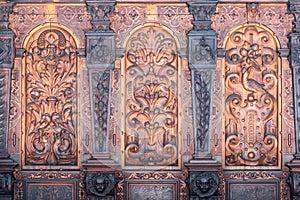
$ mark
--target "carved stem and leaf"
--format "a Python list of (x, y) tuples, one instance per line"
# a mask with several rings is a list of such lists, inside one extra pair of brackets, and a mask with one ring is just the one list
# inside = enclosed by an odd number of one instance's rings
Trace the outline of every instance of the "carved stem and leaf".
[(178, 107), (177, 88), (177, 62), (176, 47), (174, 39), (168, 34), (159, 28), (152, 27), (148, 27), (138, 31), (131, 37), (127, 47), (126, 57), (127, 61), (126, 76), (127, 99), (126, 100), (126, 120), (125, 159), (126, 165), (145, 166), (151, 166), (178, 165), (178, 142), (177, 111)]
[(77, 145), (76, 122), (76, 89), (77, 68), (75, 43), (71, 36), (65, 34), (58, 30), (46, 30), (39, 35), (33, 41), (27, 49), (26, 60), (25, 78), (26, 88), (26, 152), (26, 164), (55, 165), (76, 165), (77, 161)]
[(225, 84), (226, 100), (225, 105), (226, 109), (225, 128), (225, 162), (227, 166), (278, 166), (278, 127), (277, 123), (278, 117), (278, 66), (279, 68), (276, 42), (272, 35), (268, 32), (261, 28), (256, 26), (247, 26), (239, 29), (231, 34), (226, 44), (226, 53), (225, 58), (226, 62), (225, 73)]

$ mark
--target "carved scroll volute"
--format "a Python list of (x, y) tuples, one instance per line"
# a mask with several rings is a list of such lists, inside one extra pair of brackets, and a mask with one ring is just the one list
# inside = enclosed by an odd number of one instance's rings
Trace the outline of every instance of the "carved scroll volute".
[(226, 44), (225, 65), (225, 91), (226, 95), (225, 106), (226, 111), (225, 124), (225, 166), (270, 166), (277, 167), (280, 163), (279, 147), (280, 141), (278, 133), (280, 129), (278, 125), (279, 116), (278, 107), (279, 97), (278, 90), (280, 70), (279, 59), (277, 51), (277, 42), (271, 33), (262, 27), (255, 25), (246, 25), (235, 30), (229, 37)]
[(78, 138), (76, 130), (77, 89), (76, 85), (77, 79), (77, 65), (76, 44), (72, 36), (64, 30), (59, 30), (54, 28), (51, 30), (38, 31), (32, 35), (26, 47), (24, 74), (24, 106), (26, 110), (24, 130), (25, 134), (23, 138), (25, 145), (23, 150), (25, 153), (25, 165), (77, 165), (77, 161), (78, 147), (77, 142)]
[(178, 132), (178, 72), (178, 60), (176, 43), (170, 34), (159, 27), (149, 26), (140, 29), (131, 36), (127, 44), (126, 57), (126, 98), (125, 102), (126, 116), (125, 122), (126, 126), (125, 130), (126, 132), (124, 140), (125, 145), (124, 162), (125, 166), (137, 167), (142, 166), (148, 168), (161, 168), (165, 166), (176, 166), (180, 165), (179, 150), (180, 140)]

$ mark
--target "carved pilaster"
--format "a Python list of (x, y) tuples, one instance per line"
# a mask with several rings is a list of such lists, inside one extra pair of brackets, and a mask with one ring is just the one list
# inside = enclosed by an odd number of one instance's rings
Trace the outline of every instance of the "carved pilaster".
[(110, 133), (110, 116), (111, 84), (113, 63), (115, 59), (115, 34), (109, 29), (110, 21), (109, 22), (110, 15), (114, 9), (114, 1), (109, 1), (105, 3), (101, 3), (93, 1), (88, 1), (88, 10), (92, 16), (92, 20), (93, 28), (90, 32), (86, 33), (87, 41), (87, 65), (89, 72), (91, 98), (92, 120), (92, 133), (91, 137), (93, 137), (92, 152), (92, 157), (88, 162), (98, 163), (98, 161), (105, 162), (111, 162), (109, 152), (109, 146), (114, 145), (109, 143)]
[(214, 13), (216, 2), (214, 1), (208, 1), (210, 2), (201, 3), (189, 2), (190, 12), (194, 15), (194, 19), (193, 24), (195, 25), (194, 30), (189, 33), (189, 60), (192, 78), (193, 113), (194, 123), (194, 138), (195, 150), (194, 159), (190, 162), (197, 162), (205, 160), (211, 160), (210, 147), (211, 127), (212, 105), (212, 90), (214, 71), (216, 67), (217, 40), (216, 33), (210, 29), (210, 23), (211, 25), (210, 16)]
[(12, 174), (13, 168), (17, 165), (14, 161), (9, 158), (8, 147), (8, 140), (9, 110), (10, 94), (11, 70), (13, 66), (14, 54), (13, 41), (14, 35), (11, 30), (8, 29), (9, 22), (8, 21), (9, 14), (12, 12), (13, 3), (4, 3), (0, 5), (0, 62), (0, 199), (8, 199), (12, 198), (12, 193), (13, 179)]

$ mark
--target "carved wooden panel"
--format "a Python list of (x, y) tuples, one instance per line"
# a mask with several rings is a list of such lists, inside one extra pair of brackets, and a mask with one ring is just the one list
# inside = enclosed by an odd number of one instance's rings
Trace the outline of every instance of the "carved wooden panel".
[(25, 165), (77, 165), (77, 150), (78, 152), (77, 142), (78, 138), (76, 129), (77, 89), (76, 83), (77, 75), (77, 64), (76, 45), (74, 40), (70, 34), (62, 30), (55, 29), (51, 30), (48, 29), (33, 35), (28, 46), (25, 60), (26, 64), (25, 73), (25, 89), (26, 93), (24, 101), (26, 109), (25, 122), (25, 150)]
[(277, 44), (275, 38), (267, 31), (263, 28), (255, 25), (246, 25), (237, 29), (230, 35), (226, 44), (225, 67), (225, 92), (226, 96), (225, 107), (226, 111), (225, 122), (225, 162), (226, 166), (278, 166), (280, 161), (280, 148), (279, 144), (280, 139), (279, 134), (280, 128), (278, 124), (279, 119), (278, 104), (280, 100), (278, 92), (278, 76), (280, 76), (280, 65), (277, 50)]
[(125, 166), (143, 166), (159, 168), (163, 166), (176, 166), (180, 165), (179, 161), (180, 137), (178, 133), (178, 69), (176, 47), (174, 40), (170, 34), (159, 28), (150, 26), (141, 29), (134, 33), (130, 38), (127, 46), (126, 57), (126, 118), (125, 122), (126, 126), (124, 162)]

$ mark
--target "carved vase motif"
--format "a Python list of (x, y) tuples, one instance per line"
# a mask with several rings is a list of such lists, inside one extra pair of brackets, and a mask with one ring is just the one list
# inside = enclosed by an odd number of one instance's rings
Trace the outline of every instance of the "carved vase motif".
[(278, 75), (280, 72), (278, 61), (277, 44), (275, 39), (269, 32), (262, 28), (254, 25), (249, 25), (238, 29), (230, 35), (226, 44), (226, 53), (225, 58), (226, 62), (225, 73), (225, 84), (226, 100), (225, 105), (226, 109), (225, 128), (225, 149), (225, 162), (227, 166), (278, 166), (278, 83)]
[(133, 34), (128, 42), (126, 56), (126, 114), (125, 157), (125, 165), (130, 166), (178, 166), (178, 125), (177, 112), (178, 107), (177, 86), (177, 64), (178, 60), (176, 52), (176, 45), (174, 39), (165, 31), (157, 27), (145, 27)]
[(26, 164), (53, 165), (76, 165), (77, 161), (77, 149), (76, 118), (75, 114), (76, 108), (76, 80), (77, 76), (76, 47), (75, 43), (72, 37), (58, 30), (46, 30), (32, 40), (26, 54), (25, 84), (26, 94), (26, 135), (25, 139), (26, 151), (25, 160)]

